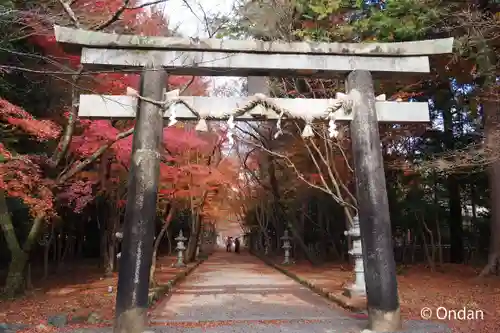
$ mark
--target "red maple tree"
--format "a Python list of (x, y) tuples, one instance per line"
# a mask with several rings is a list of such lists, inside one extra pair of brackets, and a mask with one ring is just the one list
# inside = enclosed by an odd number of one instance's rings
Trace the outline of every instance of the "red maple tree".
[[(30, 234), (37, 235), (43, 228), (43, 221), (49, 221), (57, 212), (58, 204), (67, 205), (79, 213), (93, 200), (97, 192), (114, 194), (121, 183), (120, 178), (126, 177), (131, 150), (133, 121), (86, 120), (77, 118), (77, 105), (63, 104), (53, 115), (55, 121), (36, 119), (26, 111), (0, 97), (0, 122), (14, 131), (12, 135), (26, 135), (40, 141), (59, 141), (55, 150), (46, 155), (34, 154), (19, 154), (0, 144), (0, 188), (9, 196), (21, 199), (31, 211), (34, 221)], [(52, 32), (44, 28), (43, 19), (34, 15), (28, 15), (23, 19), (34, 30), (28, 40), (42, 49), (45, 57), (52, 60), (43, 65), (50, 70), (54, 67), (66, 69), (75, 77), (72, 94), (79, 94), (78, 87), (101, 94), (124, 94), (127, 86), (138, 89), (139, 75), (128, 73), (104, 73), (88, 76), (81, 72), (79, 56), (67, 53), (56, 42)], [(77, 14), (75, 24), (95, 27), (99, 30), (113, 29), (122, 32), (153, 35), (164, 34), (167, 29), (167, 23), (162, 14), (154, 11), (150, 13), (132, 1), (125, 1), (127, 8), (123, 9), (124, 2), (118, 1), (96, 2), (95, 1), (77, 2), (71, 10), (73, 14)], [(162, 167), (162, 183), (179, 180), (171, 175), (201, 172), (201, 168), (205, 174), (211, 174), (209, 166), (193, 163), (181, 164), (187, 162), (182, 156), (182, 152), (193, 150), (202, 153), (207, 143), (194, 132), (176, 128), (165, 128), (164, 133), (165, 152)], [(26, 239), (25, 245), (11, 248), (12, 260), (6, 285), (14, 292), (20, 287), (22, 281), (16, 280), (26, 263), (27, 255), (36, 237)], [(203, 79), (199, 78), (169, 76), (168, 87), (180, 88), (192, 94), (204, 94), (208, 85)], [(103, 182), (99, 164), (109, 163), (109, 171)], [(160, 196), (160, 200), (172, 200), (172, 197)], [(65, 87), (61, 87), (67, 93), (71, 92)], [(71, 18), (70, 12), (66, 11), (67, 17)]]

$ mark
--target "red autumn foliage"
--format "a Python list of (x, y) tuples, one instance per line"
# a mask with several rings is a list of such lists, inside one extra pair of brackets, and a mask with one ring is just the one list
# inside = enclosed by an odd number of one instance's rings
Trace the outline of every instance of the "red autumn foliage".
[[(2, 180), (0, 187), (6, 190), (9, 195), (21, 198), (33, 212), (49, 214), (49, 209), (53, 214), (55, 191), (57, 187), (57, 196), (58, 202), (72, 207), (78, 213), (93, 199), (98, 181), (87, 173), (79, 172), (66, 184), (57, 184), (54, 179), (45, 178), (40, 161), (25, 155), (21, 160), (10, 160), (0, 165)], [(72, 159), (81, 160), (87, 158), (104, 145), (113, 142), (112, 149), (113, 156), (112, 177), (106, 184), (118, 185), (117, 170), (123, 175), (122, 169), (128, 165), (132, 148), (132, 136), (116, 141), (116, 136), (131, 126), (133, 122), (115, 128), (109, 120), (88, 120), (78, 119), (76, 126), (76, 134), (72, 137), (69, 153)], [(36, 120), (26, 111), (0, 98), (0, 120), (41, 141), (56, 139), (61, 135), (61, 129), (54, 122), (47, 120)], [(147, 35), (161, 35), (167, 32), (167, 23), (163, 15), (154, 11), (150, 13), (143, 8), (122, 11), (119, 22), (113, 23), (112, 28), (124, 32)], [(61, 64), (75, 70), (80, 64), (80, 56), (67, 53), (56, 41), (52, 31), (43, 27), (45, 23), (38, 16), (26, 17), (26, 23), (32, 27), (34, 32), (28, 40), (41, 48), (46, 56)], [(86, 1), (75, 3), (72, 7), (79, 20), (87, 26), (98, 25), (109, 20), (124, 3), (121, 1)], [(134, 73), (102, 73), (95, 76), (91, 89), (98, 94), (124, 94), (127, 86), (139, 90), (140, 75)], [(164, 145), (169, 152), (175, 154), (194, 149), (202, 153), (208, 147), (207, 142), (197, 136), (195, 132), (174, 128), (165, 128), (164, 133)], [(186, 88), (188, 93), (197, 95), (206, 94), (207, 82), (200, 78), (193, 79), (185, 76), (169, 76), (168, 88)], [(177, 179), (171, 176), (181, 171), (175, 169), (183, 160), (170, 156), (165, 156), (165, 161), (175, 162), (173, 167), (162, 165), (162, 173), (166, 179)], [(3, 158), (10, 157), (10, 152), (2, 145), (0, 149)], [(68, 106), (64, 106), (59, 112), (68, 118), (70, 112)], [(131, 9), (138, 4), (132, 0), (128, 5)], [(40, 191), (51, 193), (40, 196)]]
[[(164, 35), (168, 33), (167, 27), (168, 23), (162, 13), (155, 11), (150, 13), (143, 8), (127, 9), (121, 14), (119, 22), (115, 23), (113, 27), (119, 26), (118, 32), (152, 36)], [(56, 41), (52, 31), (40, 30), (41, 23), (31, 18), (28, 23), (32, 25), (36, 32), (30, 37), (30, 41), (43, 49), (45, 54), (51, 57), (57, 62), (65, 64), (74, 69), (80, 65), (80, 56), (65, 52), (60, 44)], [(128, 86), (137, 90), (139, 86), (139, 75), (135, 73), (108, 72), (95, 75), (95, 83), (92, 88), (95, 93), (99, 94), (122, 95)], [(85, 21), (90, 17), (95, 24), (105, 22), (122, 7), (124, 1), (86, 1), (84, 2), (75, 2), (72, 9)], [(207, 82), (197, 76), (189, 86), (187, 92), (193, 95), (202, 95), (206, 93)], [(169, 76), (168, 86), (176, 88), (183, 87), (190, 81), (192, 77), (180, 76)], [(140, 4), (136, 1), (129, 1), (127, 8), (133, 8)]]
[[(171, 155), (169, 155), (165, 163), (160, 166), (160, 187), (159, 194), (161, 198), (168, 199), (187, 197), (201, 197), (206, 191), (213, 191), (228, 184), (229, 180), (228, 176), (231, 172), (222, 172), (221, 168), (225, 164), (217, 164), (217, 165), (206, 163), (208, 159), (213, 157), (211, 155), (215, 148), (221, 145), (221, 140), (205, 140), (197, 136), (194, 131), (176, 128), (167, 128), (166, 132), (175, 130), (175, 139), (170, 142), (166, 141), (165, 146)], [(166, 133), (163, 137), (169, 137)]]
[(22, 200), (29, 208), (31, 215), (35, 217), (42, 216), (51, 216), (54, 212), (53, 199), (53, 193), (51, 189), (53, 185), (52, 181), (44, 177), (42, 171), (37, 163), (34, 162), (27, 156), (22, 159), (12, 159), (4, 163), (0, 164), (0, 189), (5, 190), (8, 196)]
[(61, 134), (61, 130), (57, 124), (49, 120), (37, 120), (30, 114), (21, 108), (0, 97), (0, 121), (17, 128), (40, 141), (45, 141), (51, 139), (55, 139)]
[(0, 154), (3, 158), (8, 159), (12, 157), (12, 154), (5, 148), (4, 144), (0, 142)]
[(82, 212), (85, 207), (94, 199), (95, 194), (94, 187), (98, 184), (98, 180), (96, 172), (80, 172), (78, 179), (75, 180), (67, 184), (62, 185), (58, 194), (58, 200), (73, 208), (74, 212)]
[[(0, 163), (0, 189), (5, 190), (8, 196), (20, 199), (29, 207), (32, 216), (49, 215), (53, 214), (53, 194), (51, 190), (53, 183), (50, 179), (46, 179), (43, 175), (40, 165), (45, 159), (40, 156), (32, 156), (26, 155), (13, 158), (13, 154), (2, 144), (0, 144), (0, 153), (5, 161)], [(21, 108), (5, 100), (0, 98), (0, 121), (6, 125), (22, 132), (30, 136), (39, 141), (45, 141), (57, 138), (60, 134), (61, 130), (56, 124), (48, 120), (37, 120), (27, 112)]]
[(314, 184), (320, 184), (321, 182), (321, 175), (317, 173), (313, 173), (308, 176), (310, 182)]

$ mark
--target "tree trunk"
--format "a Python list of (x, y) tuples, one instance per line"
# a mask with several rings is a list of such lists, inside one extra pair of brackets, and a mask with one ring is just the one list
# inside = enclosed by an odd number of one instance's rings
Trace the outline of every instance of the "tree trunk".
[(201, 223), (201, 219), (199, 215), (196, 213), (193, 217), (191, 232), (188, 242), (188, 244), (186, 252), (186, 263), (189, 263), (194, 261), (196, 256), (196, 249), (198, 245), (198, 241), (200, 236)]
[[(298, 233), (303, 236), (305, 235), (305, 220), (306, 208), (306, 204), (305, 201), (302, 205), (302, 209), (300, 214), (300, 218), (298, 219), (296, 228)], [(298, 244), (297, 242), (293, 242), (294, 255), (294, 259), (299, 260), (303, 259), (303, 255), (302, 251), (298, 251)]]
[(31, 229), (21, 249), (9, 214), (4, 192), (0, 190), (0, 225), (4, 234), (8, 248), (11, 254), (11, 261), (9, 265), (4, 291), (6, 297), (10, 298), (14, 297), (17, 293), (21, 292), (24, 286), (24, 275), (29, 256), (31, 249), (34, 244), (43, 224), (43, 217), (38, 217), (34, 219)]
[(58, 233), (53, 224), (53, 230), (54, 238), (52, 242), (52, 260), (53, 264), (56, 264), (57, 262), (57, 241)]
[(318, 263), (317, 259), (311, 254), (302, 237), (302, 235), (297, 229), (299, 225), (297, 217), (287, 216), (286, 211), (281, 202), (281, 198), (280, 194), (278, 181), (276, 175), (276, 169), (274, 163), (274, 157), (269, 154), (267, 162), (267, 168), (269, 176), (269, 180), (271, 191), (273, 195), (274, 200), (273, 205), (273, 212), (277, 218), (278, 221), (288, 219), (288, 226), (292, 234), (293, 238), (304, 253), (305, 257), (310, 263), (314, 265)]
[(443, 252), (442, 239), (439, 221), (437, 219), (436, 221), (436, 228), (437, 236), (438, 254), (438, 261), (440, 266), (444, 265)]
[(71, 257), (71, 253), (73, 253), (73, 244), (74, 240), (75, 240), (73, 231), (69, 230), (68, 231), (64, 236), (65, 240), (64, 245), (64, 249), (62, 253), (61, 260), (61, 264), (65, 264), (64, 263), (69, 254), (70, 258)]
[[(490, 247), (489, 251), (488, 262), (482, 271), (479, 276), (482, 277), (494, 272), (498, 271), (500, 263), (500, 206), (498, 203), (500, 199), (500, 161), (497, 157), (490, 165), (489, 174), (489, 179), (491, 191), (491, 195), (490, 199), (491, 203), (490, 238)], [(498, 103), (494, 101), (493, 95), (484, 97), (492, 99), (483, 103), (485, 118), (486, 139), (487, 149), (494, 151), (498, 151), (498, 137), (500, 130), (498, 119), (500, 115)], [(490, 94), (494, 93), (493, 87)]]
[(49, 258), (51, 243), (53, 242), (54, 234), (54, 230), (52, 226), (51, 228), (50, 235), (47, 240), (47, 242), (44, 247), (44, 272), (43, 279), (47, 279), (49, 275)]
[(45, 245), (44, 250), (44, 255), (43, 274), (43, 279), (45, 280), (48, 278), (49, 274), (49, 260), (50, 242), (49, 242)]
[(100, 239), (100, 255), (101, 259), (100, 262), (99, 267), (104, 269), (104, 273), (106, 274), (108, 262), (109, 262), (109, 255), (108, 240), (107, 229), (104, 224), (105, 222), (104, 223), (98, 220), (99, 225)]
[(449, 194), (450, 225), (450, 261), (453, 263), (462, 263), (464, 258), (463, 243), (463, 236), (462, 213), (460, 191), (460, 186), (456, 175), (449, 175), (447, 182), (447, 186)]
[[(435, 271), (435, 263), (434, 259), (435, 259), (434, 255), (433, 236), (432, 232), (428, 227), (424, 220), (423, 219), (421, 220), (422, 224), (420, 228), (422, 240), (423, 241), (424, 253), (428, 263), (431, 270), (431, 271)], [(432, 253), (430, 253), (428, 246), (427, 240), (425, 234), (426, 231), (429, 235), (432, 249)]]
[(166, 235), (168, 242), (168, 255), (171, 255), (172, 251), (173, 239), (172, 235), (168, 232), (168, 227), (166, 231)]
[(19, 293), (23, 291), (24, 281), (24, 272), (28, 259), (28, 255), (22, 251), (11, 252), (11, 261), (8, 267), (8, 272), (5, 284), (5, 296), (8, 298), (13, 298)]
[(291, 222), (289, 225), (289, 228), (292, 234), (293, 238), (304, 253), (304, 254), (306, 258), (310, 263), (314, 265), (318, 265), (319, 263), (318, 261), (310, 251), (304, 242), (304, 241), (301, 234), (299, 234), (299, 233), (295, 227), (295, 224)]
[(264, 205), (260, 204), (256, 207), (256, 214), (255, 216), (257, 221), (259, 225), (259, 233), (257, 237), (256, 236), (257, 253), (262, 254), (263, 254), (262, 250), (265, 249), (265, 244), (264, 246), (262, 240), (265, 240), (264, 241), (269, 238), (268, 231), (268, 222), (269, 220), (267, 216), (267, 210), (262, 206)]
[(439, 265), (442, 266), (444, 262), (442, 240), (441, 233), (440, 218), (439, 213), (440, 207), (438, 195), (438, 179), (437, 174), (434, 170), (433, 175), (433, 198), (434, 208), (436, 212), (435, 217), (436, 230), (437, 234), (438, 251), (438, 255)]
[(31, 290), (33, 289), (32, 278), (31, 265), (32, 264), (28, 261), (26, 265), (26, 275), (25, 273), (26, 278), (26, 282), (25, 287), (26, 285), (26, 290), (30, 291)]
[(109, 228), (106, 228), (106, 242), (105, 246), (107, 246), (107, 253), (105, 257), (105, 276), (110, 278), (115, 270), (116, 250), (116, 245), (117, 239), (115, 235), (118, 229), (119, 223), (119, 216), (120, 215), (116, 214), (109, 218), (107, 223), (110, 224)]
[(408, 236), (407, 232), (409, 231), (407, 231), (403, 233), (404, 235), (403, 243), (403, 247), (400, 260), (401, 260), (401, 264), (404, 265), (406, 264), (406, 257), (408, 246)]
[(411, 256), (411, 264), (413, 264), (415, 263), (416, 249), (417, 251), (418, 241), (418, 237), (416, 233), (415, 233), (413, 237), (412, 249)]
[(105, 265), (105, 277), (112, 277), (115, 270), (115, 240), (114, 242), (115, 237), (111, 235), (109, 235), (109, 239), (107, 243), (107, 253)]
[(321, 233), (320, 238), (320, 257), (323, 262), (327, 259), (329, 242), (328, 241), (327, 233), (327, 229), (325, 226), (325, 219), (323, 219), (321, 214), (319, 212), (319, 207), (317, 207), (317, 215), (318, 223), (320, 226)]
[[(153, 249), (152, 262), (150, 270), (150, 286), (154, 287), (155, 286), (157, 285), (155, 278), (156, 265), (157, 259), (157, 253), (162, 240), (167, 231), (173, 216), (174, 210), (173, 208), (170, 208), (168, 214), (162, 227), (159, 233), (154, 242)], [(170, 250), (169, 253), (170, 255)]]
[(85, 230), (85, 223), (82, 223), (81, 220), (79, 224), (78, 222), (78, 232), (77, 243), (76, 256), (78, 259), (82, 259), (83, 255), (84, 244)]
[(20, 277), (18, 273), (23, 271), (26, 260), (23, 256), (23, 253), (16, 236), (13, 224), (9, 213), (5, 196), (3, 191), (0, 191), (0, 225), (4, 234), (7, 246), (11, 254), (11, 260), (8, 271), (8, 275), (5, 287), (5, 295), (8, 297), (13, 297), (17, 291), (18, 287), (22, 285), (22, 272)]
[(150, 286), (154, 288), (157, 284), (155, 277), (156, 266), (157, 258), (157, 254), (160, 243), (166, 232), (168, 227), (164, 225), (162, 228), (155, 241), (154, 244), (152, 259), (152, 264), (150, 270)]
[(60, 227), (58, 232), (56, 240), (57, 246), (57, 260), (56, 269), (58, 272), (62, 268), (62, 264), (63, 244), (63, 238), (65, 235), (64, 231), (62, 227)]
[[(463, 263), (463, 236), (462, 211), (459, 181), (456, 174), (450, 174), (446, 180), (446, 186), (449, 196), (448, 205), (449, 211), (450, 248), (450, 261), (454, 263)], [(440, 91), (436, 96), (436, 103), (442, 110), (444, 133), (444, 144), (447, 150), (454, 150), (455, 148), (454, 127), (452, 105), (449, 103), (453, 95), (449, 82), (443, 82), (440, 87)]]

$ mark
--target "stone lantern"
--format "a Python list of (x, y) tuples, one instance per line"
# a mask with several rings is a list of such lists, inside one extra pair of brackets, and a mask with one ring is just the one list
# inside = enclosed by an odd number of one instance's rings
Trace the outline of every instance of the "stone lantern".
[(346, 292), (351, 296), (366, 296), (366, 290), (364, 272), (364, 265), (363, 260), (361, 239), (360, 230), (359, 217), (356, 215), (353, 219), (353, 224), (350, 229), (344, 232), (345, 236), (350, 236), (353, 238), (352, 243), (352, 248), (348, 253), (354, 258), (355, 268), (354, 266), (355, 278), (355, 282), (351, 286), (347, 288)]
[[(118, 241), (122, 241), (123, 237), (123, 232), (117, 232), (116, 231), (115, 236)], [(119, 259), (121, 258), (121, 252), (120, 252), (116, 254), (116, 258)]]
[(176, 249), (178, 252), (177, 258), (177, 262), (174, 265), (174, 267), (178, 267), (178, 268), (186, 266), (184, 262), (183, 251), (187, 248), (183, 245), (185, 240), (186, 242), (187, 238), (183, 236), (183, 231), (181, 230), (180, 229), (179, 236), (174, 239), (177, 241), (177, 245)]
[(288, 230), (285, 230), (284, 232), (284, 236), (280, 237), (283, 242), (284, 243), (282, 247), (284, 250), (284, 260), (282, 264), (287, 265), (291, 263), (290, 260), (290, 250), (292, 246), (291, 247), (290, 242), (291, 238), (289, 237)]

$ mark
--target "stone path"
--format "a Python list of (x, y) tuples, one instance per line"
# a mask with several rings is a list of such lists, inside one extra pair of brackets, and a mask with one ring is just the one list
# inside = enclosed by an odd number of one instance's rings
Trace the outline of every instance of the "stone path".
[[(341, 309), (254, 257), (247, 254), (219, 252), (214, 254), (174, 289), (172, 294), (161, 301), (150, 313), (151, 327), (148, 332), (169, 333), (276, 333), (280, 332), (293, 333), (360, 333), (367, 324), (366, 318), (359, 318)], [(451, 333), (445, 326), (423, 321), (413, 321), (405, 324), (405, 331), (400, 333)], [(78, 333), (112, 332), (108, 329), (78, 330)]]
[(187, 321), (209, 320), (211, 321), (246, 320), (327, 319), (338, 312), (321, 297), (312, 293), (308, 289), (263, 263), (255, 257), (245, 254), (239, 254), (222, 252), (214, 254), (175, 289), (171, 297), (165, 299), (156, 307), (151, 316), (152, 322)]
[[(151, 322), (157, 332), (193, 333), (198, 332), (242, 332), (335, 333), (361, 332), (366, 324), (366, 319), (357, 318), (332, 304), (291, 279), (266, 265), (256, 258), (247, 254), (219, 252), (213, 255), (176, 288), (171, 296), (161, 301), (151, 312)], [(427, 322), (409, 322), (406, 332), (439, 333), (449, 332), (446, 328)]]

